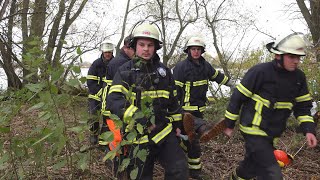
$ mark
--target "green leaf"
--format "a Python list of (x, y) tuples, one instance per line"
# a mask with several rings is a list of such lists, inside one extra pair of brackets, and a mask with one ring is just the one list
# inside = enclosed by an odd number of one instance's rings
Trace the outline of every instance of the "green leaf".
[(123, 160), (121, 164), (119, 170), (120, 168), (120, 172), (124, 171), (128, 166), (130, 162), (130, 158), (127, 158), (123, 159)]
[(26, 112), (28, 112), (42, 108), (45, 104), (44, 102), (41, 102), (37, 104), (28, 109)]
[(0, 158), (0, 166), (5, 163), (9, 160), (9, 156), (8, 153), (3, 154)]
[(72, 69), (74, 72), (79, 74), (80, 72), (81, 74), (81, 70), (80, 66), (73, 66)]
[(150, 121), (152, 124), (155, 124), (155, 116), (151, 116)]
[(137, 125), (137, 129), (139, 133), (139, 134), (143, 134), (144, 128), (143, 130), (143, 126), (139, 123)]
[(47, 135), (43, 137), (39, 140), (32, 144), (32, 146), (33, 146), (43, 141), (52, 135), (54, 133), (51, 133), (47, 134)]
[(136, 153), (137, 154), (139, 150), (139, 146), (135, 146), (135, 147), (132, 154), (133, 154), (133, 157), (136, 157)]
[(50, 87), (51, 93), (54, 94), (58, 94), (58, 87), (52, 84)]
[(69, 86), (76, 87), (80, 85), (80, 83), (78, 79), (69, 79), (69, 81), (67, 81), (67, 83)]
[(73, 132), (79, 133), (83, 131), (83, 126), (77, 126), (75, 127), (69, 128), (67, 129)]
[(40, 112), (38, 115), (38, 116), (40, 119), (41, 120), (47, 120), (51, 118), (52, 117), (50, 112)]
[(140, 112), (136, 112), (133, 117), (135, 119), (145, 118), (143, 117), (145, 116), (143, 112), (139, 111)]
[(80, 154), (79, 157), (80, 155), (80, 160), (78, 161), (78, 165), (82, 171), (83, 171), (88, 168), (88, 155), (90, 154), (87, 153), (85, 154)]
[(26, 84), (25, 87), (31, 91), (37, 93), (41, 91), (46, 86), (43, 84), (40, 83), (36, 84)]
[(51, 80), (54, 82), (60, 79), (60, 78), (64, 72), (64, 69), (63, 68), (59, 68), (59, 69), (53, 71), (51, 75)]
[(53, 170), (57, 170), (60, 169), (66, 165), (67, 162), (64, 158), (64, 160), (60, 161), (57, 163), (53, 165)]
[(103, 133), (98, 137), (100, 138), (107, 142), (112, 142), (114, 140), (114, 136), (112, 132), (110, 131), (108, 131)]
[(10, 131), (10, 127), (2, 127), (1, 125), (0, 130), (0, 132), (3, 133), (9, 133)]
[(135, 131), (130, 132), (127, 136), (126, 136), (128, 141), (132, 141), (136, 138), (137, 134)]
[(138, 170), (139, 170), (137, 166), (136, 168), (131, 171), (130, 174), (130, 179), (136, 179), (138, 174)]
[(109, 151), (103, 158), (103, 162), (107, 161), (109, 158), (110, 160), (114, 159), (114, 158), (116, 155), (117, 154), (116, 151)]
[(82, 77), (79, 79), (82, 84), (83, 84), (87, 81), (86, 77)]
[(81, 55), (82, 53), (82, 51), (80, 47), (78, 46), (76, 51), (78, 55)]
[(147, 154), (148, 156), (148, 151), (145, 149), (141, 149), (143, 150), (138, 151), (137, 156), (141, 161), (145, 162), (146, 160)]
[(118, 120), (119, 122), (120, 119), (117, 115), (113, 114), (111, 114), (110, 117), (110, 119), (115, 120), (113, 121)]

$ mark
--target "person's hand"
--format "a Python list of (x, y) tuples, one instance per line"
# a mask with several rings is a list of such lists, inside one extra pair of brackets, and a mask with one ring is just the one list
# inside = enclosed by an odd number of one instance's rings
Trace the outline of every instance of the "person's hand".
[(233, 132), (233, 129), (229, 128), (227, 128), (223, 131), (226, 136), (231, 137)]
[(181, 131), (178, 127), (176, 130), (176, 136), (180, 137)]
[(306, 133), (306, 138), (308, 146), (312, 148), (316, 146), (317, 144), (317, 140), (314, 134), (310, 133)]

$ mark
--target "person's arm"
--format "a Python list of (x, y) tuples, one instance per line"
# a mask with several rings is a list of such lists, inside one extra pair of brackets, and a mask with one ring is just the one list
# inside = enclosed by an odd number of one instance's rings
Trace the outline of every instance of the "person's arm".
[(90, 67), (88, 71), (87, 78), (87, 84), (89, 91), (90, 94), (94, 94), (98, 93), (98, 92), (100, 89), (100, 84), (99, 86), (100, 81), (100, 77), (98, 75), (96, 61), (94, 61), (92, 65)]
[(173, 74), (175, 86), (176, 92), (177, 93), (176, 97), (179, 103), (182, 104), (183, 104), (183, 99), (182, 99), (184, 95), (184, 88), (185, 82), (184, 75), (185, 75), (182, 68), (184, 68), (180, 65), (182, 64), (178, 64), (173, 70)]

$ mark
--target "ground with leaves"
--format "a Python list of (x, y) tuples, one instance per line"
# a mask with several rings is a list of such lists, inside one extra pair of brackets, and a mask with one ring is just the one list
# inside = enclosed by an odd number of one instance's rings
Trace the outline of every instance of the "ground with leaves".
[[(243, 141), (238, 131), (232, 138), (228, 139), (222, 135), (211, 141), (202, 145), (203, 154), (202, 158), (203, 164), (203, 171), (207, 174), (211, 176), (211, 179), (226, 179), (235, 168), (240, 160), (242, 160), (244, 152), (243, 147)], [(302, 136), (294, 134), (294, 128), (292, 128), (287, 130), (278, 145), (280, 149), (285, 149), (292, 154), (297, 153), (292, 164), (282, 170), (286, 180), (320, 180), (320, 145), (313, 149), (308, 149), (304, 143), (304, 139)], [(102, 160), (105, 154), (101, 149), (96, 148), (92, 148), (85, 153), (89, 153), (89, 163), (85, 171), (74, 168), (63, 167), (57, 170), (49, 163), (46, 168), (42, 168), (43, 172), (29, 172), (26, 178), (29, 179), (113, 179), (111, 168), (105, 164)], [(11, 130), (11, 135), (18, 136), (26, 136), (37, 126), (42, 126), (41, 122), (35, 125), (31, 120), (37, 118), (39, 112), (35, 110), (31, 112), (25, 111), (28, 107), (26, 104), (13, 119), (10, 124)], [(66, 125), (71, 127), (75, 124), (74, 112), (84, 111), (86, 107), (86, 101), (80, 101), (79, 104), (70, 109), (63, 107), (61, 111), (66, 121)], [(79, 147), (84, 145), (85, 144), (90, 145), (87, 141), (81, 142), (81, 145), (77, 141), (69, 143), (73, 145), (72, 152), (62, 151), (61, 157), (65, 155), (62, 153), (75, 153), (79, 152)], [(163, 179), (163, 169), (157, 164), (154, 172), (155, 180)], [(4, 148), (9, 147), (10, 142), (8, 138), (11, 138), (7, 135), (0, 135), (4, 140)], [(75, 135), (71, 133), (69, 135), (71, 141)], [(54, 159), (47, 159), (48, 162), (54, 161)], [(28, 170), (28, 166), (24, 166), (25, 170)], [(5, 172), (1, 168), (0, 172)], [(74, 111), (74, 107), (78, 108)]]

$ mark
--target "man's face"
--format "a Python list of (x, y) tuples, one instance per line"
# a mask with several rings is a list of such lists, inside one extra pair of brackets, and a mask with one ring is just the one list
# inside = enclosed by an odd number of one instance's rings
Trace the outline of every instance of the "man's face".
[(191, 46), (190, 49), (190, 53), (192, 58), (195, 59), (199, 59), (202, 53), (202, 48), (198, 46)]
[(137, 41), (136, 50), (136, 54), (137, 56), (142, 58), (146, 60), (150, 60), (153, 56), (155, 52), (155, 44), (154, 40), (153, 40), (149, 38), (139, 38)]
[[(300, 57), (302, 56), (290, 54), (284, 54), (283, 56), (283, 60), (284, 68), (288, 71), (295, 71), (297, 69), (300, 62)], [(277, 59), (280, 59), (280, 55), (276, 55), (279, 56)]]
[(104, 59), (108, 61), (111, 60), (113, 53), (112, 51), (108, 52), (110, 51), (106, 52), (103, 52)]

